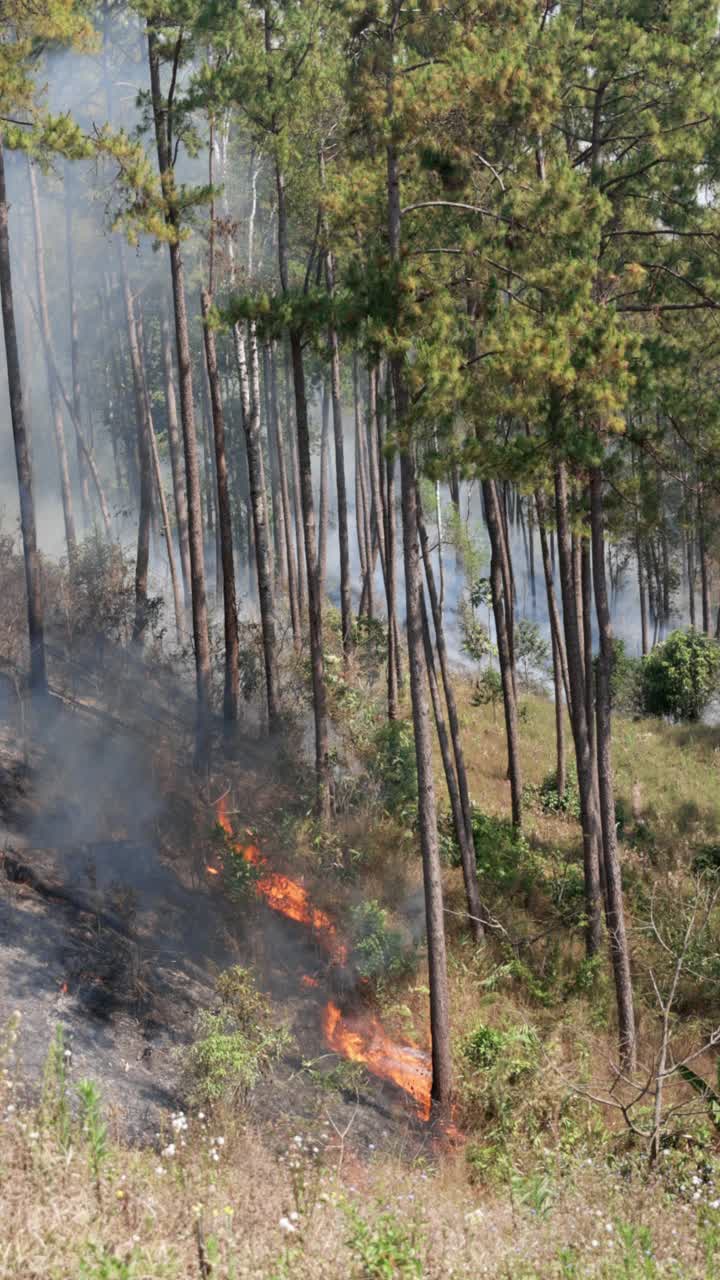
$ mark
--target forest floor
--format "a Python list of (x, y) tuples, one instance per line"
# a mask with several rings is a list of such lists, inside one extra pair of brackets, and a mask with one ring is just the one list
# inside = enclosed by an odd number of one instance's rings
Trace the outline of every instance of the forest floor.
[[(80, 1074), (96, 1075), (111, 1113), (119, 1090), (89, 1059), (63, 1064), (50, 1054), (40, 1108), (23, 1089), (27, 1064), (13, 1020), (0, 1044), (0, 1187), (4, 1228), (0, 1245), (1, 1280), (143, 1280), (187, 1277), (450, 1277), (567, 1278), (720, 1277), (720, 1163), (706, 1105), (685, 1111), (657, 1166), (648, 1168), (647, 1142), (630, 1133), (608, 1091), (615, 1056), (612, 988), (605, 963), (586, 965), (578, 907), (579, 831), (574, 817), (543, 809), (542, 784), (554, 767), (554, 712), (549, 700), (524, 697), (521, 737), (527, 799), (525, 837), (512, 837), (505, 821), (509, 808), (502, 715), (472, 703), (472, 682), (458, 678), (463, 737), (474, 799), (482, 813), (477, 844), (483, 894), (495, 925), (482, 949), (472, 948), (462, 923), (462, 884), (446, 834), (443, 839), (459, 1139), (450, 1145), (422, 1139), (398, 1092), (371, 1079), (333, 1074), (336, 1058), (317, 1050), (318, 1071), (306, 1071), (313, 1043), (312, 1002), (289, 996), (289, 975), (310, 959), (264, 919), (237, 943), (241, 960), (254, 966), (278, 1020), (291, 1022), (300, 1044), (247, 1108), (174, 1104), (153, 1113), (148, 1141), (130, 1147), (122, 1127), (79, 1115), (75, 1099)], [(237, 822), (288, 872), (300, 876), (352, 941), (369, 902), (385, 913), (372, 936), (385, 962), (412, 955), (394, 978), (370, 971), (373, 998), (388, 1034), (423, 1047), (427, 1042), (427, 990), (421, 949), (421, 882), (410, 810), (399, 792), (386, 804), (376, 765), (383, 762), (381, 687), (355, 697), (339, 680), (334, 692), (340, 779), (338, 824), (330, 835), (319, 833), (309, 813), (302, 771), (250, 744), (207, 785), (200, 800), (156, 759), (166, 759), (172, 729), (154, 730), (152, 783), (164, 801), (151, 815), (165, 869), (154, 888), (161, 893), (169, 864), (187, 889), (176, 854), (187, 847), (202, 863), (217, 845), (213, 803), (226, 792)], [(688, 891), (692, 862), (718, 840), (720, 814), (717, 769), (720, 729), (615, 719), (618, 811), (637, 987), (642, 1059), (651, 1061), (657, 1045), (658, 1012), (649, 971), (658, 947), (648, 936), (648, 902), (666, 923)], [(691, 1049), (708, 1021), (707, 986), (687, 983), (677, 1014), (678, 1045)], [(174, 1059), (158, 1055), (162, 1081), (179, 1100)], [(112, 779), (128, 757), (115, 750), (99, 778)], [(121, 787), (115, 806), (140, 805), (141, 790)], [(39, 1076), (41, 1026), (33, 1027), (33, 1073)], [(652, 1097), (647, 1094), (632, 1115), (642, 1128)], [(706, 1078), (715, 1068), (709, 1053), (693, 1063)], [(14, 1007), (11, 980), (3, 993), (5, 1011)], [(190, 962), (207, 933), (198, 925)], [(52, 1010), (43, 1023), (50, 1045)], [(88, 768), (84, 745), (76, 769)]]

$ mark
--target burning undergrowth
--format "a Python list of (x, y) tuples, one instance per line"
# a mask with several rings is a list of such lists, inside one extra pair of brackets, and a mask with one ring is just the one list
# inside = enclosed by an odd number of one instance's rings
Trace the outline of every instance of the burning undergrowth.
[[(293, 1046), (272, 1083), (258, 1092), (256, 1110), (262, 1122), (274, 1123), (280, 1096), (285, 1117), (312, 1114), (317, 1083), (306, 1064), (319, 1062), (329, 1081), (337, 1063), (363, 1064), (367, 1086), (333, 1094), (333, 1105), (357, 1117), (355, 1137), (368, 1142), (408, 1121), (421, 1142), (430, 1104), (429, 1062), (425, 1051), (390, 1038), (368, 1000), (368, 989), (332, 912), (316, 902), (310, 887), (281, 870), (250, 834), (235, 835), (221, 803), (218, 815), (226, 834), (221, 842), (212, 836), (214, 820), (210, 797), (203, 801), (172, 759), (186, 760), (181, 738), (149, 728), (147, 716), (131, 729), (104, 705), (53, 700), (43, 707), (41, 727), (33, 726), (33, 752), (25, 765), (10, 727), (0, 737), (0, 1023), (16, 1009), (22, 1014), (21, 1055), (25, 1080), (38, 1082), (55, 1025), (62, 1025), (77, 1073), (95, 1078), (123, 1130), (142, 1139), (155, 1129), (167, 1109), (178, 1106), (182, 1081), (181, 1047), (190, 1043), (199, 1010), (213, 1008), (217, 975), (237, 963), (251, 966), (291, 1030)], [(255, 743), (227, 771), (235, 792), (258, 798), (270, 772)], [(233, 892), (228, 862), (246, 869), (245, 896)]]

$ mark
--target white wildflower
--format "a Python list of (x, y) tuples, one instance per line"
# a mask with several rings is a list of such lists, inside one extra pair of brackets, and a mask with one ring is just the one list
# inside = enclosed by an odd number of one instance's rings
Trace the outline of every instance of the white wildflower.
[(297, 1229), (295, 1225), (290, 1220), (288, 1217), (284, 1216), (279, 1219), (279, 1226), (281, 1230), (287, 1234), (294, 1233)]

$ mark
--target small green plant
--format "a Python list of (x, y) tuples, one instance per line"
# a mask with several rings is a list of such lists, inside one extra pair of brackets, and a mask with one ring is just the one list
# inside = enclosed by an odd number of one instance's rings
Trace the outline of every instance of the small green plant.
[(387, 812), (398, 817), (409, 825), (414, 825), (417, 806), (417, 774), (414, 739), (414, 735), (410, 724), (400, 719), (383, 724), (375, 734), (369, 772), (380, 788), (381, 804)]
[(550, 648), (537, 623), (529, 619), (521, 619), (515, 629), (515, 655), (522, 672), (521, 683), (526, 692), (532, 688), (532, 674), (544, 675), (547, 670), (550, 659)]
[(193, 1101), (206, 1106), (222, 1102), (243, 1103), (252, 1089), (291, 1043), (289, 1034), (284, 1027), (276, 1028), (272, 1025), (270, 1004), (256, 988), (251, 973), (236, 965), (221, 976), (216, 985), (221, 1004), (219, 1010), (205, 1011), (197, 1017), (194, 1042), (185, 1053), (184, 1068), (189, 1092)]
[(102, 1116), (101, 1097), (98, 1088), (93, 1081), (86, 1079), (78, 1083), (77, 1090), (80, 1107), (79, 1119), (83, 1136), (86, 1144), (90, 1167), (98, 1200), (101, 1194), (101, 1176), (103, 1167), (108, 1157), (107, 1126)]
[(353, 942), (353, 960), (360, 976), (380, 995), (389, 983), (400, 979), (413, 971), (416, 961), (415, 949), (403, 933), (389, 924), (387, 911), (374, 899), (356, 905), (351, 911), (351, 930)]
[(352, 1206), (346, 1209), (349, 1226), (347, 1244), (362, 1270), (359, 1274), (367, 1280), (422, 1280), (423, 1270), (422, 1261), (418, 1248), (415, 1229), (404, 1226), (392, 1213), (381, 1213), (370, 1222)]
[(493, 721), (496, 721), (498, 707), (502, 701), (503, 693), (501, 676), (494, 668), (487, 668), (476, 682), (471, 699), (473, 706), (482, 706), (491, 705), (493, 712)]
[(69, 1068), (71, 1052), (66, 1043), (63, 1025), (58, 1024), (47, 1054), (44, 1067), (40, 1114), (43, 1125), (54, 1133), (62, 1150), (68, 1150), (72, 1137), (72, 1118), (69, 1094)]
[(529, 785), (524, 789), (529, 802), (536, 803), (542, 812), (549, 815), (561, 815), (576, 820), (580, 819), (580, 797), (576, 771), (573, 766), (567, 770), (564, 791), (559, 794), (556, 770), (549, 773), (538, 786)]
[(643, 692), (645, 709), (652, 715), (667, 716), (675, 720), (697, 721), (718, 687), (720, 679), (720, 645), (705, 634), (692, 630), (676, 630), (645, 659), (643, 670)]
[[(103, 1246), (91, 1244), (85, 1252), (79, 1263), (78, 1280), (139, 1280), (147, 1274), (147, 1262), (139, 1250), (133, 1249), (124, 1257), (120, 1257)], [(154, 1264), (153, 1274), (158, 1280), (162, 1277), (176, 1274), (173, 1267), (172, 1272), (164, 1267), (157, 1271)]]
[[(523, 834), (515, 829), (509, 821), (486, 814), (474, 807), (472, 815), (472, 824), (478, 872), (495, 885), (505, 887), (512, 884), (527, 890), (537, 879), (537, 869), (526, 839)], [(456, 858), (459, 864), (459, 850)]]

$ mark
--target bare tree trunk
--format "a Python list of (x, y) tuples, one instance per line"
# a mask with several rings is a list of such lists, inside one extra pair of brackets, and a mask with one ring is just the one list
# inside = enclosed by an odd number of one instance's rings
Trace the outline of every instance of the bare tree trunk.
[(148, 403), (147, 421), (153, 470), (157, 491), (166, 546), (173, 598), (177, 640), (181, 644), (184, 634), (184, 614), (176, 565), (169, 514), (162, 481), (162, 475), (155, 431), (151, 412)]
[(647, 601), (641, 542), (638, 525), (636, 521), (635, 544), (635, 549), (637, 564), (638, 583), (641, 627), (641, 648), (642, 656), (646, 656), (649, 651)]
[(571, 695), (567, 661), (560, 614), (554, 586), (554, 568), (550, 551), (546, 524), (545, 499), (540, 490), (536, 490), (534, 494), (539, 532), (551, 630), (555, 642), (566, 702), (569, 709), (571, 704)]
[[(460, 854), (466, 886), (466, 897), (468, 881), (466, 873), (474, 874), (477, 889), (477, 875), (474, 846), (469, 844), (456, 773), (446, 725), (443, 714), (442, 703), (436, 672), (432, 642), (425, 602), (421, 596), (422, 626), (429, 686), (439, 744), (453, 820), (453, 824)], [(477, 942), (483, 941), (484, 929), (478, 890), (475, 905), (471, 907), (468, 896), (468, 916), (472, 937)]]
[(196, 762), (199, 766), (207, 759), (209, 746), (211, 677), (204, 556), (200, 475), (193, 398), (192, 369), (181, 244), (178, 234), (179, 224), (172, 160), (172, 141), (169, 123), (169, 106), (162, 94), (159, 54), (156, 37), (149, 22), (147, 33), (152, 103), (160, 173), (166, 196), (165, 218), (173, 235), (169, 247), (175, 318), (181, 414), (185, 460), (192, 598), (193, 628), (196, 670), (197, 705)]
[[(332, 325), (328, 334), (331, 362), (331, 386), (337, 498), (338, 534), (340, 565), (340, 592), (343, 653), (345, 665), (352, 650), (353, 632), (347, 496), (341, 397), (341, 373), (338, 334)], [(335, 287), (333, 253), (328, 252), (326, 256), (326, 275), (328, 291), (333, 298)]]
[(270, 422), (274, 435), (276, 453), (278, 464), (280, 491), (282, 506), (288, 576), (288, 589), (292, 629), (295, 650), (299, 652), (302, 644), (302, 631), (301, 612), (298, 591), (297, 566), (293, 536), (291, 503), (290, 502), (284, 444), (281, 431), (278, 410), (276, 353), (273, 346), (270, 350)]
[(223, 717), (226, 730), (231, 732), (239, 717), (239, 649), (232, 522), (225, 443), (225, 422), (219, 380), (217, 356), (214, 330), (208, 323), (211, 301), (209, 292), (203, 288), (201, 297), (206, 359), (212, 412), (217, 490), (218, 516), (222, 570), (222, 587), (225, 651)]
[(140, 503), (135, 573), (135, 615), (133, 633), (133, 641), (142, 642), (148, 619), (148, 579), (150, 540), (152, 481), (147, 398), (134, 303), (131, 292), (123, 244), (121, 240), (118, 245), (120, 264), (120, 275), (123, 292), (134, 393), (139, 463)]
[[(481, 907), (472, 821), (472, 810), (458, 714), (451, 677), (440, 598), (436, 586), (427, 533), (419, 495), (416, 499), (419, 538), (432, 613), (443, 688), (447, 707), (454, 762), (453, 779), (457, 778), (457, 784), (462, 828), (457, 831), (458, 842), (461, 854), (465, 889), (472, 934), (476, 941), (480, 941), (484, 933), (482, 922), (484, 916)], [(429, 655), (427, 659), (429, 672), (432, 679), (430, 668), (434, 663), (432, 656), (432, 645), (428, 630)]]
[(7, 201), (3, 144), (0, 134), (0, 290), (14, 449), (19, 491), (20, 519), (24, 559), (30, 664), (30, 687), (35, 693), (44, 694), (47, 690), (41, 567), (38, 553), (33, 488), (29, 426), (25, 413), (22, 378), (19, 357), (13, 296)]
[(276, 444), (276, 435), (272, 427), (272, 415), (270, 381), (270, 352), (269, 343), (264, 343), (262, 352), (263, 368), (263, 385), (265, 417), (267, 426), (268, 453), (270, 466), (275, 577), (276, 583), (283, 590), (287, 587), (288, 575), (285, 533), (285, 517), (280, 488), (279, 468)]
[[(261, 441), (259, 391), (253, 375), (251, 381), (249, 411), (244, 417), (249, 480), (255, 547), (255, 558), (262, 629), (268, 715), (268, 725), (271, 733), (279, 728), (278, 684), (274, 588), (267, 513), (264, 466)], [(250, 334), (251, 371), (257, 361), (253, 360), (253, 349), (257, 351), (255, 334)]]
[(584, 655), (581, 640), (582, 633), (573, 563), (573, 554), (568, 515), (567, 482), (564, 463), (558, 463), (555, 470), (557, 541), (563, 604), (563, 616), (568, 667), (571, 689), (571, 721), (573, 730), (581, 808), (587, 925), (586, 944), (589, 956), (596, 953), (600, 942), (600, 882), (599, 865), (600, 829), (594, 782), (594, 763), (591, 751), (586, 712)]
[(594, 591), (600, 639), (596, 701), (599, 793), (604, 855), (606, 914), (617, 1000), (621, 1065), (626, 1069), (634, 1070), (636, 1059), (636, 1037), (630, 959), (625, 927), (621, 873), (617, 845), (614, 792), (611, 756), (611, 711), (610, 684), (613, 658), (612, 635), (605, 577), (602, 477), (599, 468), (592, 468), (590, 475), (591, 517), (594, 575)]
[(364, 561), (362, 594), (359, 609), (360, 616), (367, 609), (368, 618), (372, 619), (375, 615), (374, 588), (375, 545), (372, 534), (369, 510), (368, 493), (369, 486), (366, 462), (366, 453), (360, 396), (358, 364), (357, 352), (353, 353), (353, 386), (356, 457), (356, 498), (359, 503), (358, 512), (359, 536), (362, 540), (364, 554), (361, 558), (361, 565)]
[(289, 452), (289, 479), (291, 491), (297, 559), (298, 597), (301, 617), (305, 615), (307, 602), (306, 555), (302, 510), (301, 490), (295, 417), (292, 400), (294, 389), (292, 376), (290, 347), (286, 342), (284, 346), (285, 366), (285, 399), (287, 430), (287, 440)]
[[(321, 822), (328, 823), (333, 809), (333, 796), (329, 752), (329, 738), (322, 624), (322, 600), (319, 590), (319, 578), (316, 557), (316, 538), (312, 475), (311, 450), (301, 332), (293, 325), (289, 334), (294, 392), (300, 484), (308, 595), (308, 615), (315, 726), (317, 812)], [(280, 284), (286, 295), (290, 285), (287, 211), (284, 175), (277, 163), (275, 173), (278, 204), (278, 249)], [(266, 42), (269, 38), (268, 16), (266, 11)]]
[(322, 399), (322, 412), (319, 511), (318, 534), (318, 567), (320, 596), (324, 601), (327, 575), (327, 554), (329, 511), (329, 432), (330, 398), (327, 385), (323, 382)]
[[(426, 675), (421, 612), (422, 588), (419, 561), (415, 467), (412, 453), (406, 449), (401, 458), (401, 490), (408, 654), (418, 785), (418, 806), (425, 900), (430, 999), (430, 1019), (432, 1054), (432, 1097), (435, 1113), (441, 1122), (449, 1119), (452, 1095), (452, 1065), (449, 1024), (449, 999), (445, 937), (443, 892), (438, 843), (436, 806), (433, 777), (431, 732), (426, 695)], [(401, 254), (401, 208), (399, 162), (395, 146), (390, 142), (386, 148), (387, 171), (388, 235), (391, 259), (399, 265)], [(395, 110), (395, 89), (393, 60), (395, 33), (401, 10), (401, 0), (393, 0), (391, 20), (388, 32), (388, 73), (386, 89), (386, 114), (391, 120)], [(397, 416), (403, 429), (408, 408), (408, 397), (401, 358), (394, 357), (392, 371)]]
[(697, 518), (701, 587), (702, 615), (702, 626), (705, 633), (710, 635), (710, 601), (708, 557), (707, 553), (704, 502), (704, 491), (702, 482), (699, 481), (697, 491)]
[(563, 682), (561, 662), (557, 638), (554, 629), (551, 634), (556, 732), (556, 789), (559, 800), (563, 800), (566, 789), (565, 727), (563, 707)]
[[(79, 324), (75, 283), (75, 258), (72, 228), (72, 197), (71, 186), (74, 182), (72, 164), (66, 161), (64, 176), (65, 220), (68, 290), (70, 310), (71, 365), (72, 373), (72, 399), (74, 415), (78, 425), (82, 422), (81, 406)], [(85, 524), (89, 523), (91, 512), (87, 468), (80, 440), (76, 436), (77, 461), (83, 516)]]
[(512, 671), (512, 653), (509, 640), (509, 625), (512, 614), (507, 603), (507, 578), (502, 571), (502, 540), (501, 517), (497, 495), (492, 481), (484, 480), (483, 489), (491, 546), (491, 589), (502, 686), (508, 753), (508, 773), (511, 789), (511, 808), (513, 825), (518, 828), (522, 825), (522, 778), (519, 747), (516, 692)]
[(46, 285), (44, 239), (39, 205), (36, 172), (32, 161), (28, 155), (28, 165), (34, 233), (38, 299), (38, 308), (42, 339), (46, 358), (48, 394), (57, 450), (68, 562), (72, 566), (75, 556), (77, 544), (69, 466), (64, 433), (63, 418), (55, 377), (52, 370), (49, 354), (49, 348), (51, 336)]
[(182, 472), (181, 447), (177, 411), (170, 329), (167, 313), (164, 304), (161, 315), (161, 342), (164, 377), (168, 440), (172, 477), (185, 606), (189, 607), (191, 600), (191, 572), (189, 543), (187, 502), (184, 478)]

